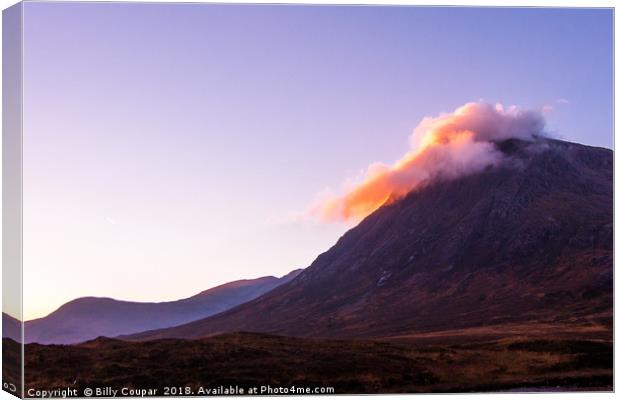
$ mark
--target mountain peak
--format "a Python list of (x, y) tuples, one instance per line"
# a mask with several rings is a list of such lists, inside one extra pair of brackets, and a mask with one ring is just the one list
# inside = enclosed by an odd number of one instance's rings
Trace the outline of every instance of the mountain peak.
[[(505, 323), (548, 318), (552, 315), (557, 319), (588, 318), (584, 309), (611, 310), (610, 294), (601, 289), (609, 285), (612, 255), (612, 151), (549, 139), (527, 141), (510, 139), (495, 144), (506, 157), (502, 161), (481, 171), (451, 179), (431, 179), (404, 196), (385, 204), (340, 238), (334, 246), (319, 256), (297, 279), (252, 302), (215, 316), (178, 327), (138, 336), (142, 338), (169, 337), (199, 337), (216, 332), (245, 331), (305, 336), (366, 337)], [(597, 293), (593, 299), (587, 293)]]

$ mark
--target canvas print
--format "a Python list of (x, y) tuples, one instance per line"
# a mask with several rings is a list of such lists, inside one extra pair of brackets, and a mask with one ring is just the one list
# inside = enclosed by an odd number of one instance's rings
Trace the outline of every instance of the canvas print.
[(3, 12), (3, 390), (21, 398), (77, 397), (518, 392), (613, 392), (613, 8), (545, 8), (143, 3), (139, 2), (22, 2)]

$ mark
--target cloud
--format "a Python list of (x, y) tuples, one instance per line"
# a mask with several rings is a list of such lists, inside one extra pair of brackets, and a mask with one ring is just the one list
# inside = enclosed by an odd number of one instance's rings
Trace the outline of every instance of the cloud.
[(523, 110), (515, 106), (505, 107), (500, 104), (493, 105), (481, 102), (472, 102), (459, 107), (454, 112), (424, 118), (416, 128), (410, 138), (411, 148), (402, 158), (393, 164), (373, 163), (367, 168), (364, 179), (356, 185), (349, 185), (341, 195), (325, 194), (306, 212), (311, 216), (325, 222), (343, 221), (348, 222), (356, 222), (368, 215), (391, 198), (402, 197), (423, 182), (439, 177), (450, 179), (479, 171), (502, 160), (502, 155), (496, 148), (493, 142), (514, 138), (532, 140), (540, 136), (545, 136), (545, 121), (542, 112), (537, 110)]
[(552, 113), (554, 109), (554, 106), (552, 105), (547, 104), (542, 106), (541, 111), (544, 115), (548, 115)]

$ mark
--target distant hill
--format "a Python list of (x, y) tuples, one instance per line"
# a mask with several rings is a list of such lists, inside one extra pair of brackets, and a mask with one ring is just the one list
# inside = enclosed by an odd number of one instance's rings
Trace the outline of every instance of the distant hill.
[(561, 324), (611, 332), (613, 297), (613, 155), (611, 150), (541, 138), (533, 141), (512, 139), (494, 144), (505, 156), (502, 162), (477, 173), (452, 179), (438, 177), (420, 186), (402, 198), (392, 199), (348, 232), (330, 249), (321, 255), (294, 280), (261, 297), (214, 316), (175, 327), (132, 335), (130, 339), (143, 340), (166, 338), (197, 338), (224, 332), (245, 331), (307, 337), (384, 337), (508, 324)]
[(182, 324), (216, 314), (258, 297), (283, 284), (288, 282), (297, 276), (302, 270), (296, 270), (280, 278), (270, 276), (253, 279), (230, 282), (205, 291), (186, 299), (176, 301), (156, 303), (148, 303), (121, 301), (108, 298), (87, 297), (77, 299), (65, 304), (46, 317), (26, 322), (24, 327), (26, 343), (55, 344), (68, 344), (84, 342), (101, 336), (112, 337), (153, 329), (163, 328)]
[(21, 322), (17, 319), (16, 319), (5, 313), (2, 313), (2, 338), (9, 338), (17, 342), (21, 342)]

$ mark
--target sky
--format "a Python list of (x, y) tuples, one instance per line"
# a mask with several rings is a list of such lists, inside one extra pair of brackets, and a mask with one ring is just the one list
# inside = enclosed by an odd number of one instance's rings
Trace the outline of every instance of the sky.
[(26, 3), (24, 11), (24, 319), (42, 317), (75, 297), (98, 296), (137, 301), (177, 300), (231, 280), (281, 274), (308, 265), (352, 226), (351, 221), (329, 222), (296, 218), (326, 192), (340, 192), (346, 184), (361, 178), (370, 162), (394, 163), (408, 150), (410, 135), (423, 118), (450, 112), (468, 102), (482, 101), (544, 112), (548, 131), (558, 138), (596, 146), (613, 148), (612, 10), (597, 9), (424, 8), (418, 7), (291, 6), (112, 3)]

